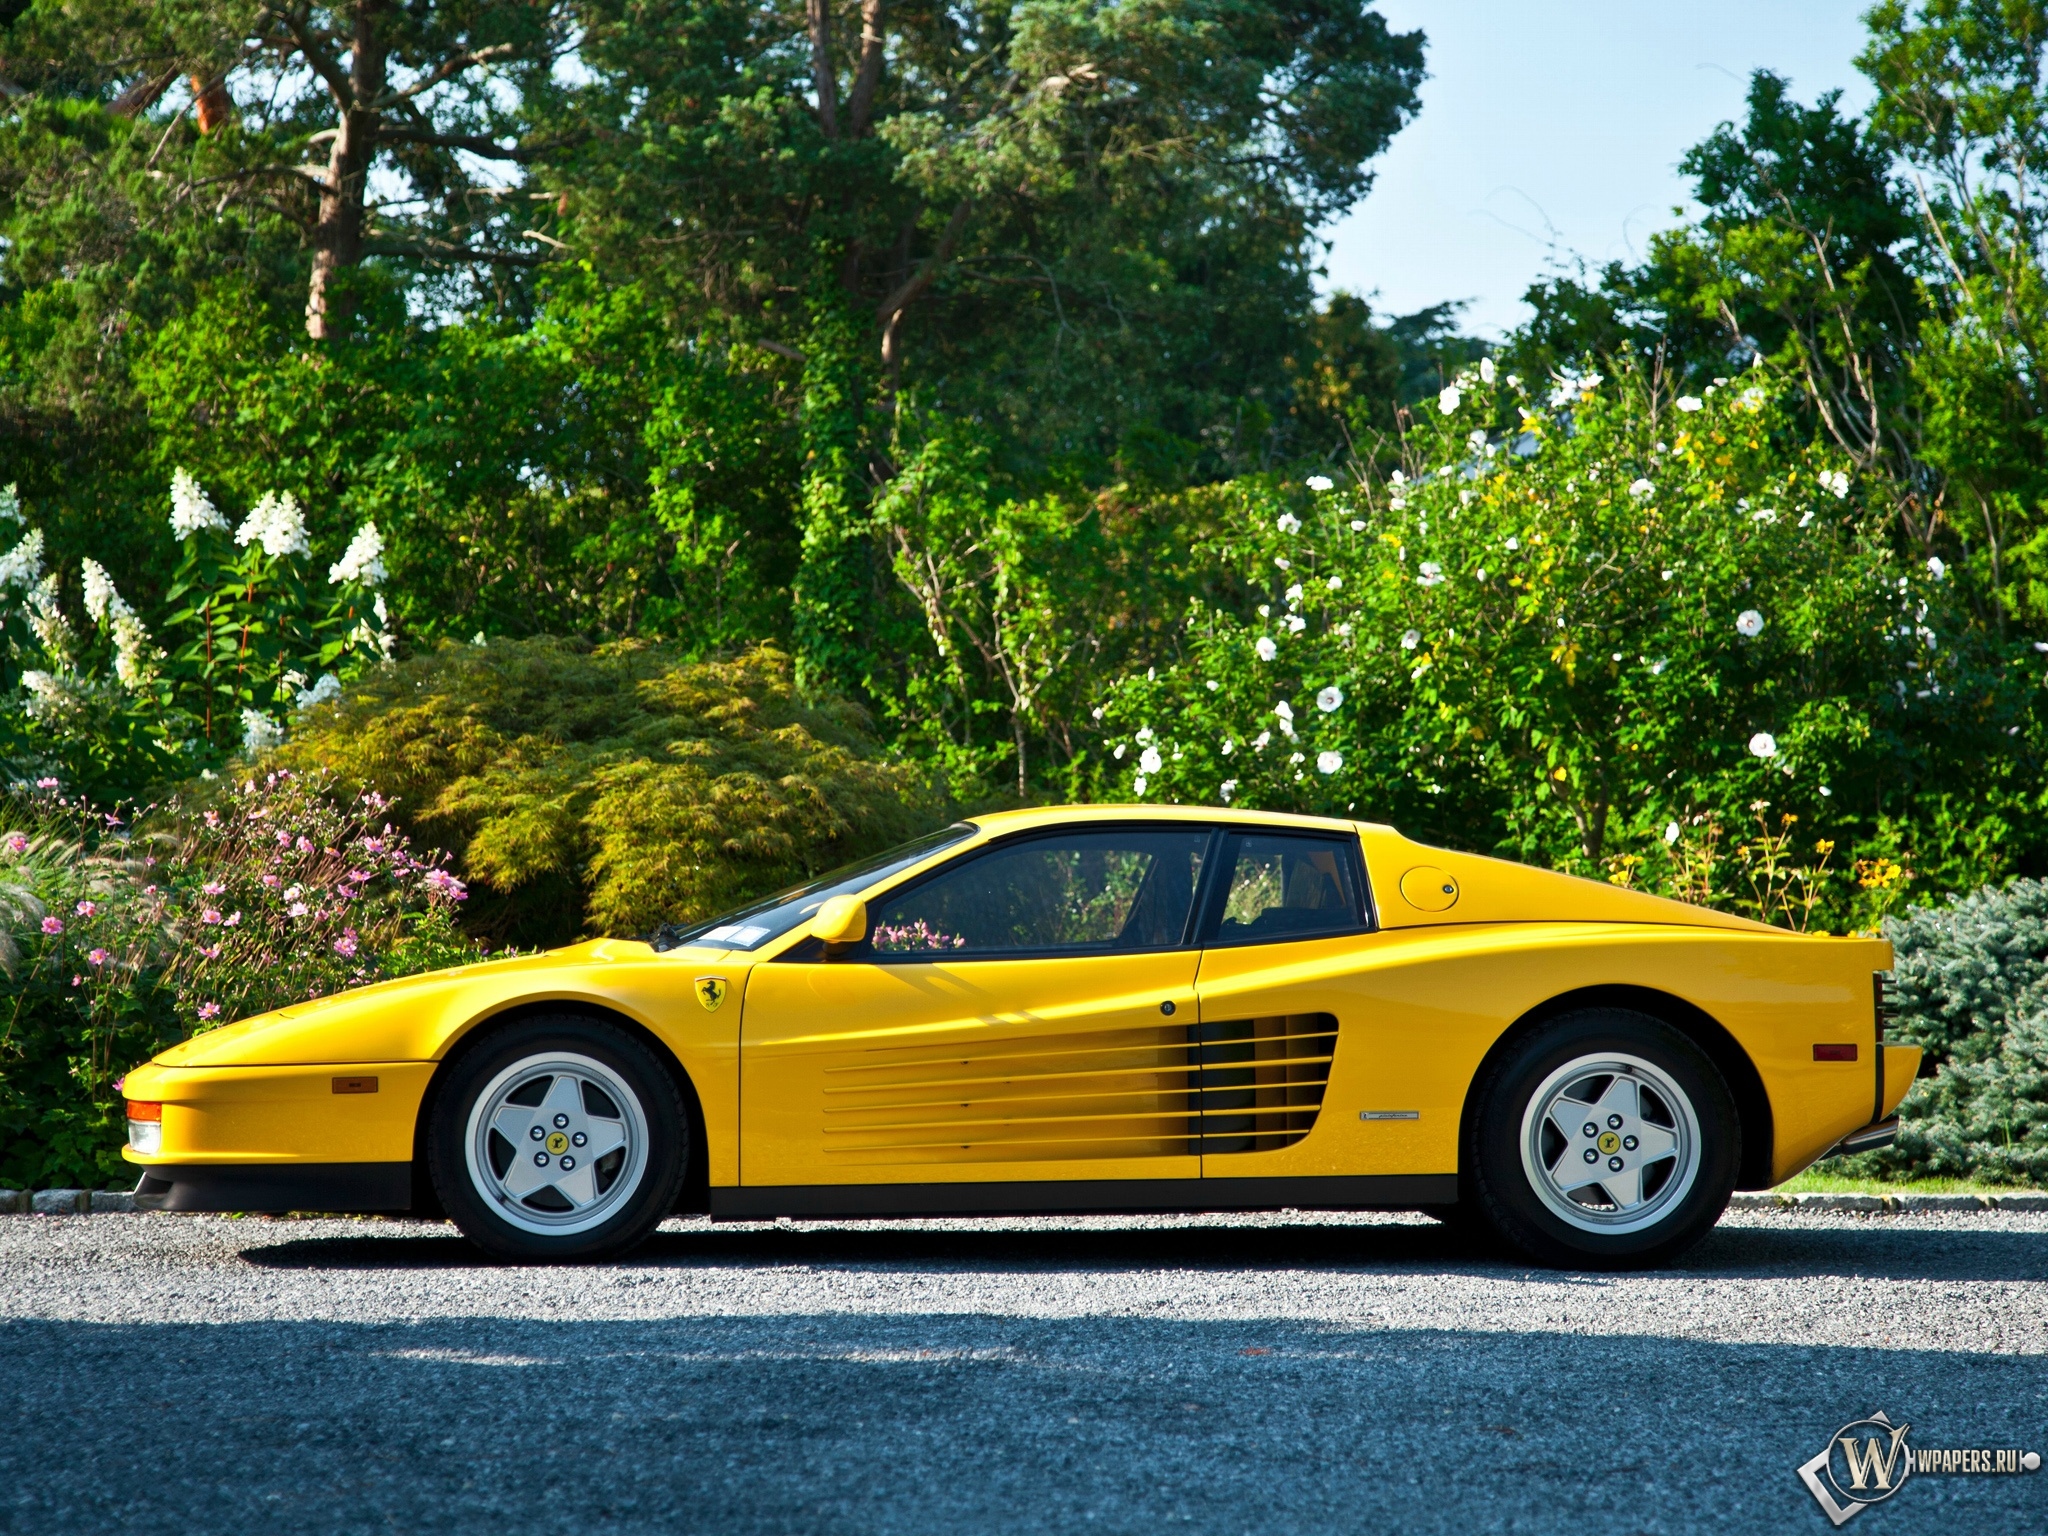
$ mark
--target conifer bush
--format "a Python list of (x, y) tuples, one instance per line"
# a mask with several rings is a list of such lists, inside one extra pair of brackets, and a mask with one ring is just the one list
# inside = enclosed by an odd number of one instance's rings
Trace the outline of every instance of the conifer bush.
[(1849, 1170), (1884, 1176), (1969, 1177), (1999, 1183), (2038, 1183), (2048, 1179), (2048, 882), (2021, 878), (2002, 888), (1987, 887), (1938, 907), (1918, 907), (1884, 925), (1895, 951), (1898, 1016), (1890, 1037), (1926, 1052), (1918, 1078), (1901, 1107), (1901, 1133), (1895, 1146), (1846, 1162)]

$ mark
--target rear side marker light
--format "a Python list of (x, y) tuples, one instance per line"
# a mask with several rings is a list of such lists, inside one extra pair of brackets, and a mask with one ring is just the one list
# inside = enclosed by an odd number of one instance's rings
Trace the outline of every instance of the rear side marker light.
[(332, 1079), (332, 1093), (337, 1095), (358, 1094), (373, 1094), (379, 1091), (379, 1079), (375, 1076), (337, 1076)]
[(1812, 1049), (1814, 1061), (1845, 1061), (1852, 1062), (1858, 1060), (1858, 1046), (1854, 1043), (1815, 1043)]
[(131, 1149), (146, 1155), (155, 1155), (161, 1153), (162, 1137), (162, 1103), (158, 1102), (128, 1100), (126, 1105), (128, 1144)]

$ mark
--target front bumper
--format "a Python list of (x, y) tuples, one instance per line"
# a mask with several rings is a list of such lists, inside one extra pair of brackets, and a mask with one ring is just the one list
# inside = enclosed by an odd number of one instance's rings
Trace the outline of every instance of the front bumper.
[(364, 1213), (404, 1211), (411, 1208), (413, 1165), (407, 1162), (261, 1164), (154, 1164), (145, 1168), (135, 1191), (137, 1208), (168, 1211), (279, 1213), (298, 1211)]

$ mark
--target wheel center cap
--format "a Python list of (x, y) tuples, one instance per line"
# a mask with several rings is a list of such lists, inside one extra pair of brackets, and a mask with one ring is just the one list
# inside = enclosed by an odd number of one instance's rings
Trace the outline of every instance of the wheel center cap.
[[(558, 1155), (564, 1152), (570, 1146), (569, 1137), (564, 1133), (556, 1130), (546, 1138), (545, 1145), (549, 1152)], [(1603, 1138), (1603, 1147), (1607, 1140), (1612, 1138)]]
[[(1602, 1132), (1597, 1141), (1597, 1145), (1600, 1151), (1605, 1154), (1613, 1154), (1621, 1148), (1621, 1138), (1613, 1131)], [(552, 1137), (549, 1146), (554, 1146)]]

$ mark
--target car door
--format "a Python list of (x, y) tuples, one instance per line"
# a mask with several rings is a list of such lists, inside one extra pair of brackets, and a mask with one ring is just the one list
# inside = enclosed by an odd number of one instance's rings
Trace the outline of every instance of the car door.
[(748, 979), (742, 1035), (742, 1181), (743, 1186), (1198, 1177), (1192, 1102), (1197, 1089), (1189, 1042), (1195, 983), (1194, 904), (1214, 832), (1203, 825), (1095, 825), (1033, 833), (982, 848), (870, 900), (868, 937), (843, 958), (818, 954), (815, 944), (754, 968)]
[(1373, 933), (1363, 863), (1355, 834), (1252, 827), (1227, 831), (1216, 857), (1197, 986), (1202, 1046), (1202, 1158), (1204, 1179), (1401, 1172), (1407, 1120), (1360, 1121), (1326, 1113), (1327, 1103), (1366, 1104), (1373, 1115), (1404, 1116), (1409, 1105), (1380, 1105), (1373, 1094), (1391, 1052), (1401, 1050), (1398, 1027), (1359, 973), (1369, 963)]

